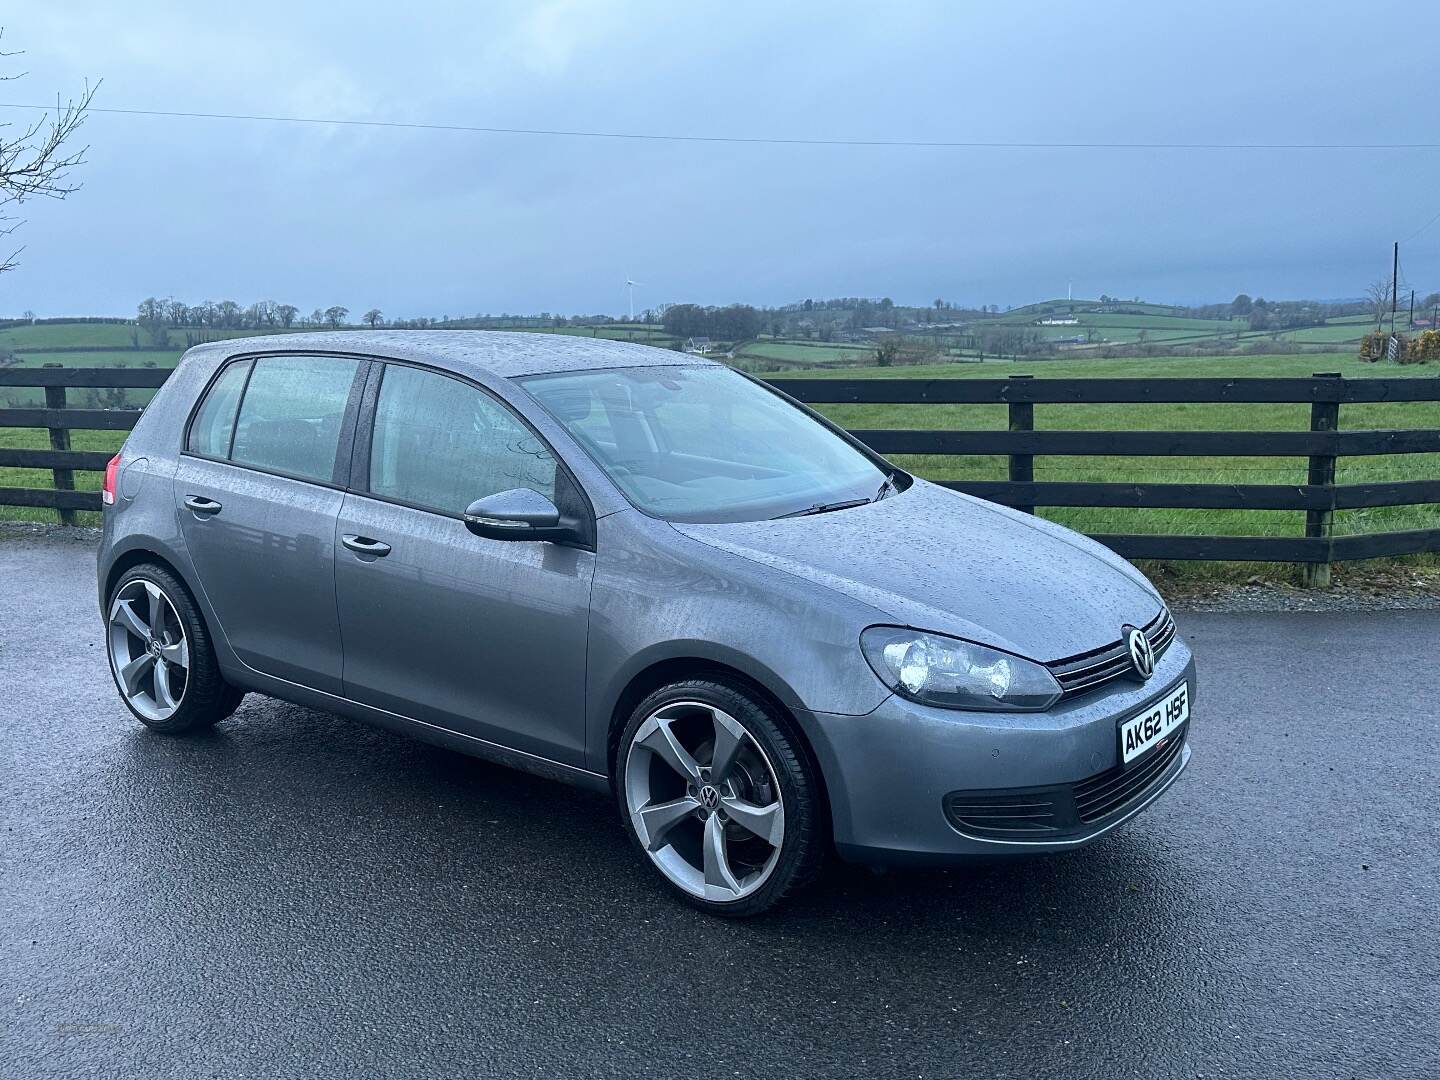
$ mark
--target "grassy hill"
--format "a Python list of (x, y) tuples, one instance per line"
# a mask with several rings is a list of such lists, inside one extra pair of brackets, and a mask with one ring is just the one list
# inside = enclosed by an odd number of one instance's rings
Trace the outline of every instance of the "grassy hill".
[[(1342, 350), (1360, 340), (1373, 326), (1373, 318), (1366, 314), (1333, 316), (1320, 324), (1284, 329), (1251, 329), (1246, 318), (1198, 318), (1185, 313), (1186, 309), (1137, 302), (1056, 299), (1027, 305), (971, 322), (965, 329), (969, 333), (997, 327), (1024, 328), (1050, 341), (1062, 341), (1079, 336), (1086, 342), (1066, 345), (1064, 351), (1103, 352), (1110, 346), (1130, 346), (1143, 342), (1159, 345), (1246, 349), (1257, 347), (1269, 341)], [(1075, 324), (1060, 326), (1038, 325), (1045, 318), (1075, 318)]]

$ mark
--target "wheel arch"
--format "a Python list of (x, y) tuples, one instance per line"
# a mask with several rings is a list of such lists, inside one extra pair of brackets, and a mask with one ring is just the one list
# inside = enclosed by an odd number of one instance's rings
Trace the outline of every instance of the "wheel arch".
[(103, 576), (99, 583), (101, 618), (107, 618), (109, 601), (120, 578), (133, 567), (148, 563), (164, 568), (177, 579), (197, 608), (204, 622), (222, 669), (227, 675), (237, 666), (226, 635), (203, 590), (199, 588), (183, 555), (152, 537), (137, 536), (129, 538), (123, 550), (112, 551), (103, 569)]
[(828, 817), (830, 802), (824, 769), (807, 733), (792, 709), (778, 692), (753, 674), (725, 660), (699, 655), (672, 655), (649, 663), (631, 676), (616, 697), (608, 715), (605, 745), (605, 762), (606, 774), (613, 789), (617, 779), (617, 765), (620, 737), (633, 711), (650, 693), (672, 683), (699, 678), (713, 678), (730, 683), (752, 694), (768, 706), (809, 764), (819, 788), (819, 803)]
[(130, 548), (112, 558), (106, 571), (101, 592), (101, 604), (107, 605), (120, 578), (133, 567), (148, 563), (158, 564), (178, 579), (194, 600), (195, 592), (186, 575), (173, 559), (157, 549), (160, 545), (138, 545)]

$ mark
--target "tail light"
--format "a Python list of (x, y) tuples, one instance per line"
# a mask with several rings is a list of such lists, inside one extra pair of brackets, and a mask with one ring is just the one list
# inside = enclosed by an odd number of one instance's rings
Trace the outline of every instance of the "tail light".
[(117, 476), (121, 460), (121, 454), (116, 454), (108, 462), (105, 468), (101, 494), (102, 504), (109, 506), (114, 504), (116, 500), (117, 482)]

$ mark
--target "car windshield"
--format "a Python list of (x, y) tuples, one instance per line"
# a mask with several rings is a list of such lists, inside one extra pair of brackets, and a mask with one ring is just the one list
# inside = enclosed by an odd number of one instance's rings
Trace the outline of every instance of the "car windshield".
[(531, 376), (520, 381), (551, 415), (563, 424), (637, 507), (651, 515), (678, 522), (730, 522), (758, 520), (837, 508), (834, 504), (868, 502), (880, 496), (888, 473), (858, 449), (788, 401), (725, 367), (709, 365), (608, 369), (569, 374)]

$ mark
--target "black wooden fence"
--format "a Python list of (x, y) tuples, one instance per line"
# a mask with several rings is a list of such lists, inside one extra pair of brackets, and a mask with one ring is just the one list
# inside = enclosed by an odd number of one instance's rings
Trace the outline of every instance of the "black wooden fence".
[[(775, 379), (772, 384), (803, 401), (816, 404), (1006, 404), (1009, 430), (868, 429), (854, 434), (882, 454), (1003, 455), (1009, 460), (1007, 481), (946, 481), (945, 486), (1030, 511), (1039, 506), (1269, 510), (1305, 511), (1305, 536), (1251, 536), (1106, 533), (1095, 537), (1126, 557), (1140, 559), (1291, 562), (1305, 565), (1307, 580), (1323, 585), (1332, 562), (1440, 551), (1440, 528), (1333, 535), (1335, 510), (1440, 503), (1440, 478), (1336, 485), (1338, 457), (1440, 452), (1440, 429), (1340, 430), (1341, 405), (1349, 402), (1440, 402), (1440, 378), (1385, 378), (1353, 380), (1319, 374), (1313, 378), (1033, 379)], [(51, 469), (54, 489), (0, 487), (0, 504), (55, 508), (66, 521), (78, 510), (99, 510), (99, 493), (74, 490), (74, 471), (103, 470), (110, 453), (71, 450), (69, 432), (74, 429), (129, 430), (139, 415), (136, 410), (67, 408), (67, 388), (156, 388), (169, 376), (163, 369), (26, 368), (0, 371), (0, 386), (43, 387), (45, 408), (0, 408), (0, 427), (48, 428), (50, 450), (0, 448), (0, 466)], [(1312, 417), (1307, 431), (1035, 430), (1034, 407), (1079, 403), (1310, 403)], [(1306, 458), (1310, 467), (1306, 484), (1035, 482), (1034, 457), (1083, 455)]]
[(76, 510), (100, 510), (99, 492), (74, 490), (75, 471), (103, 471), (112, 454), (104, 451), (78, 451), (71, 449), (70, 432), (77, 429), (127, 431), (134, 426), (140, 414), (136, 409), (67, 408), (67, 389), (159, 388), (171, 373), (169, 369), (73, 368), (50, 366), (0, 370), (0, 386), (43, 387), (45, 408), (0, 408), (0, 428), (48, 428), (50, 450), (0, 448), (0, 467), (37, 468), (52, 470), (53, 489), (0, 487), (0, 505), (55, 508), (63, 523), (74, 523)]
[[(1393, 482), (1336, 485), (1336, 462), (1339, 457), (1440, 452), (1440, 429), (1339, 430), (1342, 403), (1440, 401), (1440, 378), (1341, 379), (1337, 374), (1308, 378), (1245, 378), (997, 379), (774, 379), (773, 385), (810, 404), (1003, 404), (1008, 407), (1009, 430), (857, 429), (854, 434), (881, 454), (1006, 455), (1010, 465), (1006, 481), (948, 481), (945, 486), (1029, 511), (1038, 506), (1270, 510), (1305, 511), (1304, 537), (1108, 533), (1094, 537), (1129, 559), (1293, 562), (1302, 564), (1309, 584), (1327, 585), (1331, 562), (1440, 551), (1440, 527), (1334, 536), (1335, 510), (1440, 503), (1440, 477)], [(1035, 405), (1203, 403), (1310, 403), (1309, 431), (1035, 430)], [(1235, 456), (1309, 459), (1307, 484), (1035, 482), (1032, 475), (1035, 456)]]

